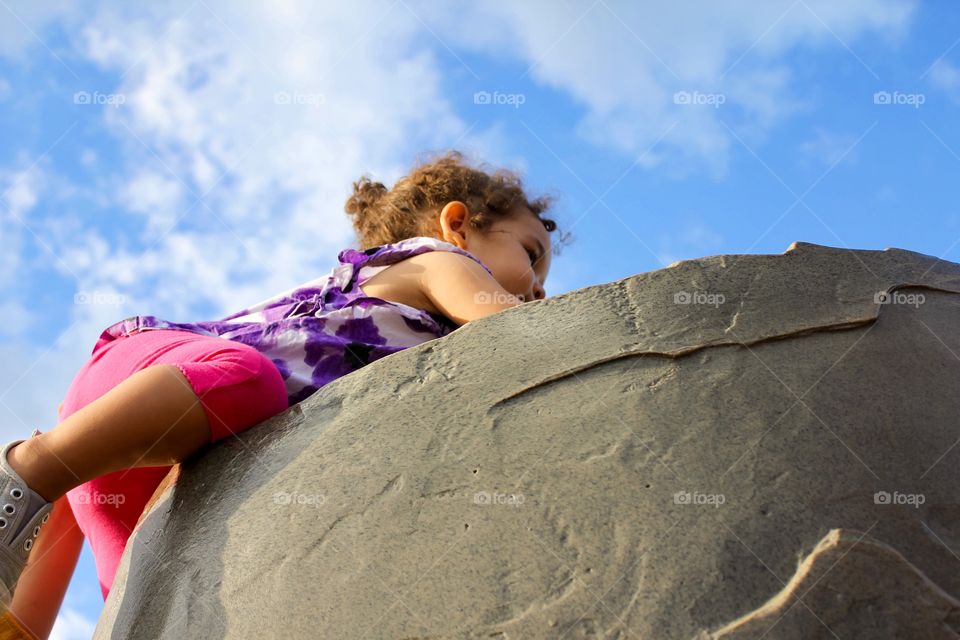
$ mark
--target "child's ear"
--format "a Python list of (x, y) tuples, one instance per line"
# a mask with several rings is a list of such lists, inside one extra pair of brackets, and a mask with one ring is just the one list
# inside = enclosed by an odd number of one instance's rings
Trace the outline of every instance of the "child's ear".
[(469, 215), (469, 210), (463, 202), (459, 201), (451, 201), (446, 204), (441, 211), (439, 218), (441, 233), (444, 241), (454, 244), (462, 249), (466, 246), (465, 232)]

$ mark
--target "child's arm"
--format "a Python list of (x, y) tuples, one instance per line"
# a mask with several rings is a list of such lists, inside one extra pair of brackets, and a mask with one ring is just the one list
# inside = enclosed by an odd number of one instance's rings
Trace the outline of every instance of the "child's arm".
[(466, 256), (452, 252), (434, 251), (414, 256), (404, 261), (420, 267), (416, 272), (420, 294), (437, 310), (458, 325), (522, 304), (521, 300), (506, 290), (476, 261)]

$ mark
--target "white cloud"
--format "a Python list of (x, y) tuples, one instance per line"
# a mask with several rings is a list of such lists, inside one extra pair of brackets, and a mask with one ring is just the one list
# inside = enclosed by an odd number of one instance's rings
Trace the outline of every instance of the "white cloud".
[(960, 103), (960, 69), (944, 59), (940, 59), (929, 69), (929, 82), (936, 88), (944, 91), (951, 97), (954, 102)]
[(680, 230), (672, 236), (662, 235), (659, 240), (659, 247), (658, 258), (663, 266), (667, 266), (679, 260), (699, 258), (709, 255), (718, 255), (724, 251), (725, 238), (720, 232), (713, 229), (700, 220), (688, 218), (676, 227)]
[[(791, 76), (786, 58), (794, 48), (833, 48), (844, 56), (864, 34), (875, 33), (892, 40), (901, 37), (916, 4), (911, 1), (858, 0), (846, 2), (828, 0), (653, 3), (602, 0), (596, 3), (551, 3), (549, 10), (534, 2), (457, 4), (428, 14), (443, 25), (437, 30), (451, 43), (490, 55), (521, 58), (531, 78), (568, 96), (586, 110), (577, 132), (593, 143), (606, 145), (630, 155), (641, 154), (663, 136), (661, 144), (640, 163), (647, 167), (668, 164), (680, 172), (705, 164), (717, 177), (724, 175), (732, 139), (723, 122), (748, 133), (744, 141), (762, 140), (770, 128), (798, 110), (809, 108), (802, 97), (790, 93)], [(677, 91), (722, 96), (725, 102), (718, 106), (673, 103)], [(463, 29), (464, 23), (484, 27)]]
[(173, 226), (181, 206), (184, 189), (179, 181), (154, 170), (140, 169), (133, 175), (121, 189), (120, 203), (131, 211), (146, 215), (148, 220), (146, 233), (148, 237), (157, 235)]
[(38, 202), (40, 189), (44, 181), (43, 171), (38, 165), (27, 168), (11, 169), (0, 168), (0, 286), (5, 286), (18, 281), (18, 272), (25, 258), (24, 253), (27, 239), (32, 239), (33, 235), (32, 227), (35, 223), (30, 214)]
[(34, 166), (25, 169), (0, 171), (0, 198), (5, 206), (4, 208), (7, 213), (12, 213), (18, 217), (23, 218), (36, 204), (38, 200), (38, 194), (43, 176), (42, 172), (38, 167)]
[[(118, 89), (132, 102), (133, 130), (174, 144), (166, 150), (180, 157), (172, 167), (204, 190), (244, 151), (287, 149), (285, 171), (258, 173), (253, 162), (241, 183), (247, 197), (275, 190), (309, 190), (318, 173), (359, 169), (399, 171), (397, 151), (464, 129), (439, 89), (438, 67), (429, 48), (445, 53), (467, 50), (525, 65), (527, 76), (570, 97), (586, 110), (576, 130), (584, 139), (633, 155), (648, 152), (639, 164), (685, 174), (703, 164), (717, 177), (723, 177), (733, 141), (724, 124), (734, 126), (746, 142), (763, 142), (770, 129), (797, 111), (811, 107), (803, 96), (793, 95), (787, 57), (796, 48), (830, 48), (854, 58), (858, 39), (871, 33), (893, 41), (903, 36), (917, 4), (914, 0), (800, 0), (705, 2), (667, 5), (608, 0), (593, 3), (551, 2), (493, 3), (364, 2), (361, 7), (329, 5), (315, 11), (304, 2), (290, 1), (267, 9), (254, 3), (181, 2), (145, 7), (102, 9), (90, 20), (67, 3), (30, 3), (24, 0), (11, 6), (38, 35), (55, 16), (72, 25), (84, 18), (87, 54), (105, 67), (124, 73), (128, 80)], [(326, 97), (320, 108), (277, 110), (269, 103), (277, 91)], [(720, 107), (674, 104), (677, 90), (722, 95), (725, 101)], [(298, 127), (330, 146), (304, 158), (288, 136)], [(19, 51), (36, 42), (19, 24), (8, 25), (7, 51)], [(279, 118), (283, 119), (275, 144), (249, 144)], [(947, 64), (932, 81), (955, 82)], [(349, 157), (349, 144), (359, 140), (363, 156)], [(346, 125), (343, 131), (323, 130), (325, 121)], [(273, 169), (285, 166), (281, 158), (273, 158)]]
[(718, 249), (722, 246), (724, 239), (722, 235), (701, 223), (694, 223), (683, 230), (680, 236), (682, 240), (694, 247), (704, 250)]
[(38, 49), (43, 50), (49, 46), (45, 40), (45, 28), (55, 21), (67, 26), (74, 24), (83, 14), (83, 9), (80, 3), (69, 0), (51, 0), (43, 2), (34, 2), (30, 0), (5, 0), (0, 10), (3, 14), (0, 24), (0, 54), (26, 61), (29, 54)]
[(37, 314), (17, 301), (8, 299), (0, 302), (0, 318), (2, 318), (2, 323), (0, 323), (0, 334), (7, 338), (15, 338), (25, 333), (38, 319)]
[(91, 149), (84, 149), (81, 153), (80, 160), (82, 165), (88, 169), (93, 167), (97, 164), (98, 160), (98, 155), (95, 150)]
[(814, 128), (814, 133), (798, 146), (804, 159), (826, 167), (831, 167), (840, 162), (853, 163), (858, 160), (858, 150), (856, 144), (859, 136), (852, 134), (845, 134), (832, 132), (818, 126)]

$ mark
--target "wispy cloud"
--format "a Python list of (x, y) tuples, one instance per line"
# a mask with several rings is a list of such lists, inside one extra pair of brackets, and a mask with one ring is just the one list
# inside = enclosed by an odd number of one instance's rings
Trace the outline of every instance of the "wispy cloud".
[(820, 126), (814, 128), (814, 133), (801, 143), (799, 149), (803, 157), (819, 166), (826, 167), (832, 167), (842, 159), (849, 163), (856, 162), (859, 152), (855, 144), (859, 135), (831, 132)]
[[(444, 25), (440, 32), (458, 44), (489, 55), (517, 57), (525, 64), (524, 74), (582, 105), (586, 109), (577, 132), (590, 142), (633, 154), (641, 153), (673, 123), (677, 123), (655, 154), (648, 154), (645, 165), (708, 168), (718, 177), (726, 173), (732, 142), (720, 119), (735, 123), (759, 137), (805, 106), (807, 99), (790, 89), (793, 79), (788, 56), (797, 48), (840, 50), (867, 75), (876, 73), (854, 51), (857, 39), (872, 32), (894, 40), (902, 35), (917, 4), (911, 1), (856, 0), (844, 3), (827, 0), (784, 0), (769, 2), (648, 3), (601, 0), (592, 3), (553, 3), (547, 12), (537, 3), (473, 3), (468, 7), (456, 5), (430, 14)], [(462, 24), (485, 25), (484, 29), (463, 29)]]
[(658, 257), (662, 266), (666, 267), (676, 261), (719, 253), (724, 246), (725, 239), (722, 233), (710, 227), (706, 223), (694, 216), (688, 216), (684, 221), (678, 221), (676, 234), (660, 236)]
[(960, 103), (960, 69), (945, 59), (940, 59), (930, 68), (928, 81), (935, 87), (947, 93), (954, 102)]

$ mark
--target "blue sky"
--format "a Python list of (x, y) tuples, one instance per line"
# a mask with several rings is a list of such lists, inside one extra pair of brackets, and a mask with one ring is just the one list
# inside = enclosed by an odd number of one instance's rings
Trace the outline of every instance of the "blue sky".
[[(17, 365), (0, 372), (0, 423), (8, 440), (55, 425), (57, 405), (104, 327), (138, 312), (177, 321), (217, 319), (326, 272), (354, 238), (342, 208), (352, 181), (367, 173), (390, 185), (423, 153), (458, 148), (476, 160), (520, 170), (532, 192), (559, 196), (552, 216), (574, 239), (554, 260), (547, 288), (549, 296), (661, 268), (676, 260), (727, 253), (782, 253), (794, 240), (855, 249), (904, 248), (960, 262), (960, 130), (960, 14), (952, 2), (892, 0), (631, 3), (614, 1), (498, 3), (356, 2), (332, 8), (321, 3), (171, 2), (156, 6), (0, 0), (0, 313), (0, 356)], [(55, 631), (56, 638), (88, 638), (102, 605), (89, 548), (85, 548)]]

